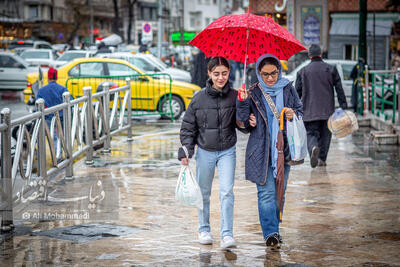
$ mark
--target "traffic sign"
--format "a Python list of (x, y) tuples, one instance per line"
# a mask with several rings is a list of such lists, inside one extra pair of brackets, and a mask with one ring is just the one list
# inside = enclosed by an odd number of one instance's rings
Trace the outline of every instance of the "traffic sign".
[(142, 28), (142, 42), (151, 42), (153, 39), (153, 33), (152, 24), (149, 22), (144, 22)]

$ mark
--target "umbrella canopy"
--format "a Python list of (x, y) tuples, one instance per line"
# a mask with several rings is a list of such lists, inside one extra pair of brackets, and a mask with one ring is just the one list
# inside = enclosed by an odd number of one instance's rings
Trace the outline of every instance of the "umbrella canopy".
[[(249, 64), (256, 61), (261, 55), (269, 53), (275, 55), (278, 59), (286, 60), (290, 58), (293, 54), (306, 49), (291, 33), (268, 17), (259, 16), (248, 13), (237, 15), (227, 15), (219, 18), (208, 26), (193, 39), (189, 43), (197, 47), (204, 52), (207, 57), (216, 56), (220, 56), (229, 59)], [(248, 56), (246, 61), (246, 53)]]

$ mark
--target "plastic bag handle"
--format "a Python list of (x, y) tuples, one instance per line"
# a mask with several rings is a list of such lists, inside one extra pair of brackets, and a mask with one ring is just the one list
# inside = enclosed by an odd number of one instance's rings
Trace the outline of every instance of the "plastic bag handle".
[(189, 154), (187, 149), (186, 146), (182, 146), (182, 148), (184, 151), (187, 159), (189, 159)]

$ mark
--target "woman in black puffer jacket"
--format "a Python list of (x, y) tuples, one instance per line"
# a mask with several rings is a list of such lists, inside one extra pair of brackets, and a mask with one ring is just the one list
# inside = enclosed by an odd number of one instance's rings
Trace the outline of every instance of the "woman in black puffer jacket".
[[(197, 145), (196, 160), (196, 179), (201, 189), (203, 197), (203, 210), (198, 210), (199, 224), (199, 242), (202, 244), (212, 244), (213, 240), (210, 231), (209, 213), (210, 209), (210, 198), (212, 182), (214, 177), (215, 167), (217, 167), (220, 187), (221, 217), (221, 228), (220, 232), (221, 240), (221, 247), (225, 249), (236, 245), (233, 236), (233, 214), (234, 198), (233, 191), (236, 160), (236, 149), (235, 145), (237, 140), (236, 131), (236, 105), (237, 91), (231, 88), (228, 81), (230, 69), (229, 64), (225, 58), (219, 57), (215, 57), (210, 60), (208, 64), (208, 74), (210, 78), (207, 82), (206, 87), (196, 94), (192, 100), (184, 116), (180, 132), (180, 138), (182, 145), (186, 147), (189, 154), (189, 158), (193, 157), (195, 145)], [(183, 165), (187, 165), (188, 161), (183, 148), (179, 148), (178, 158)]]

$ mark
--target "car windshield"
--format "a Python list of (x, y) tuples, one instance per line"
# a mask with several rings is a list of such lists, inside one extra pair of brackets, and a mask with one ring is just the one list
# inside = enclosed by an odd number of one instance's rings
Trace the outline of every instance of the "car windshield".
[(85, 53), (80, 53), (75, 52), (71, 53), (64, 53), (61, 57), (56, 60), (58, 61), (70, 61), (77, 58), (85, 58)]
[(142, 58), (138, 57), (134, 57), (133, 60), (133, 65), (137, 66), (138, 67), (146, 72), (159, 72), (160, 70), (160, 68), (155, 64), (151, 64), (154, 62), (150, 61), (150, 62)]
[(33, 58), (42, 59), (48, 59), (50, 58), (50, 54), (48, 52), (42, 51), (25, 51), (21, 56), (22, 58), (27, 59)]
[(163, 70), (167, 68), (168, 68), (168, 66), (158, 58), (152, 55), (148, 55), (149, 58), (159, 66), (161, 66), (159, 67)]

